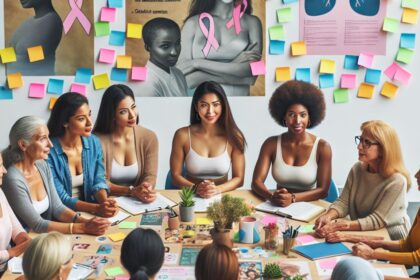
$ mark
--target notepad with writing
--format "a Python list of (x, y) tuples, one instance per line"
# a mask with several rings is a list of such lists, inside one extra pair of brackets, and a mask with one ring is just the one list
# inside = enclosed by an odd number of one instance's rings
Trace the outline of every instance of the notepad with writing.
[(349, 253), (353, 252), (342, 243), (332, 243), (323, 242), (319, 243), (313, 244), (308, 245), (296, 246), (291, 249), (301, 255), (312, 260), (313, 260), (347, 254), (351, 254)]
[(151, 203), (147, 204), (140, 201), (134, 198), (130, 197), (123, 197), (125, 196), (114, 198), (118, 202), (118, 206), (126, 211), (131, 214), (134, 215), (161, 210), (162, 210), (168, 207), (172, 207), (176, 205), (176, 203), (157, 192), (156, 200)]
[(256, 210), (264, 212), (270, 213), (300, 221), (307, 222), (311, 221), (320, 214), (325, 211), (325, 208), (316, 205), (308, 202), (296, 202), (286, 207), (280, 207), (276, 206), (269, 201), (266, 201), (256, 206)]

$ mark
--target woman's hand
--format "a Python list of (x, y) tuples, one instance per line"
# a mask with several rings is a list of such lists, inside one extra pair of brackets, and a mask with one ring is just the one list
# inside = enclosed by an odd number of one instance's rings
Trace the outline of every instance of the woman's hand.
[(197, 195), (203, 198), (208, 198), (215, 195), (219, 193), (219, 191), (215, 184), (212, 180), (205, 180), (201, 182), (200, 182), (197, 187)]
[(149, 203), (153, 202), (156, 198), (156, 190), (154, 190), (151, 184), (147, 182), (143, 182), (138, 186), (134, 188), (132, 193), (131, 195), (139, 200), (144, 203)]
[(375, 258), (373, 257), (374, 251), (374, 249), (363, 243), (358, 243), (352, 247), (353, 253), (353, 255), (361, 257), (367, 260), (370, 259)]
[(111, 198), (107, 198), (103, 203), (99, 204), (96, 211), (95, 212), (96, 215), (103, 217), (110, 217), (114, 216), (117, 212), (118, 210), (117, 206), (117, 202), (113, 199)]
[(272, 203), (281, 207), (286, 207), (292, 204), (292, 194), (287, 191), (288, 190), (284, 188), (280, 188), (273, 193), (270, 199), (270, 200)]
[(101, 218), (97, 217), (93, 217), (85, 223), (82, 224), (82, 229), (83, 233), (94, 235), (103, 235), (106, 231), (110, 225), (110, 223), (108, 219)]
[(340, 230), (348, 230), (350, 226), (350, 225), (349, 221), (341, 219), (336, 219), (321, 227), (316, 229), (315, 232), (319, 237), (325, 237), (329, 234)]
[(339, 242), (343, 242), (350, 241), (347, 234), (339, 231), (334, 232), (330, 233), (325, 237), (326, 242), (334, 243)]

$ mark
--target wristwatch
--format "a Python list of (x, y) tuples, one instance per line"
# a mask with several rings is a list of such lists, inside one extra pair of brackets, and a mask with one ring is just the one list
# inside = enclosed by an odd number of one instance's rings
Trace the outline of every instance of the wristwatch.
[(132, 195), (134, 188), (134, 186), (130, 185), (129, 188), (129, 195)]
[(72, 221), (72, 223), (76, 223), (77, 219), (81, 216), (81, 213), (80, 212), (76, 212), (76, 213), (73, 218)]

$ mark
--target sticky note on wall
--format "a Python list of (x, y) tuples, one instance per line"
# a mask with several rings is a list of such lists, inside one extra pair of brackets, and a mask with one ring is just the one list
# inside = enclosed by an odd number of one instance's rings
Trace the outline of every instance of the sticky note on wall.
[(108, 0), (108, 7), (118, 8), (122, 8), (123, 6), (123, 0)]
[(418, 10), (419, 6), (418, 0), (401, 0), (401, 7), (406, 8), (414, 9)]
[(358, 70), (359, 69), (358, 62), (359, 56), (351, 55), (345, 55), (344, 65), (344, 69), (354, 70)]
[(111, 80), (116, 81), (124, 82), (127, 81), (127, 69), (112, 68), (111, 73)]
[(418, 10), (406, 8), (404, 8), (403, 11), (402, 17), (401, 21), (404, 23), (411, 24), (417, 24), (418, 20)]
[(368, 68), (372, 68), (371, 67), (373, 63), (374, 55), (370, 53), (361, 53), (359, 56), (358, 61), (358, 65)]
[(8, 47), (10, 48), (1, 49), (0, 52), (0, 56), (3, 64), (9, 63), (12, 62), (16, 62), (17, 60), (15, 51), (13, 47)]
[(29, 60), (31, 63), (34, 62), (44, 60), (44, 53), (43, 49), (41, 45), (37, 46), (31, 47), (27, 49)]
[(276, 67), (275, 80), (276, 82), (287, 81), (291, 79), (291, 74), (290, 67)]
[(269, 36), (270, 40), (284, 40), (285, 38), (284, 30), (283, 25), (275, 25), (277, 26), (273, 26), (269, 27)]
[(415, 47), (416, 34), (414, 33), (402, 33), (400, 37), (400, 46), (401, 48), (405, 48), (414, 49)]
[(264, 75), (265, 75), (266, 71), (265, 67), (265, 63), (264, 60), (259, 60), (261, 61), (255, 61), (250, 63), (251, 72), (253, 76)]
[(299, 41), (295, 42), (292, 42), (291, 45), (291, 52), (292, 56), (295, 56), (306, 55), (307, 51), (305, 42), (303, 41)]
[(44, 98), (46, 94), (45, 91), (45, 84), (41, 83), (31, 83), (29, 87), (29, 97), (32, 98), (36, 98), (40, 99)]
[(319, 87), (322, 88), (330, 88), (334, 87), (334, 74), (320, 74), (319, 77)]
[(109, 74), (104, 73), (102, 74), (101, 74), (93, 76), (93, 82), (95, 90), (101, 89), (109, 87), (110, 83), (110, 81), (108, 75)]
[(333, 95), (334, 103), (347, 103), (349, 100), (348, 94), (348, 90), (346, 89), (336, 89), (335, 91), (334, 89)]
[(352, 89), (356, 87), (356, 82), (357, 84), (356, 78), (357, 80), (356, 74), (342, 74), (341, 77), (341, 88), (345, 88)]
[(398, 30), (399, 22), (399, 20), (397, 19), (387, 17), (384, 19), (383, 26), (383, 31), (394, 33), (395, 32)]
[(48, 109), (51, 110), (52, 110), (52, 109), (54, 106), (58, 98), (59, 97), (51, 97), (49, 102)]
[(16, 73), (9, 74), (8, 73), (7, 78), (8, 87), (11, 89), (19, 88), (23, 86), (23, 81), (22, 76), (20, 72), (18, 72)]
[(127, 38), (141, 39), (142, 37), (142, 30), (143, 26), (140, 24), (128, 23), (127, 26)]
[(75, 81), (76, 83), (80, 83), (89, 84), (91, 79), (92, 71), (90, 68), (79, 68), (76, 70)]
[(98, 61), (102, 63), (113, 64), (115, 60), (115, 50), (103, 48), (101, 48), (99, 52), (99, 56)]
[(336, 71), (336, 64), (334, 60), (325, 59), (321, 59), (320, 66), (320, 73), (325, 73), (334, 74)]
[(295, 72), (295, 80), (298, 80), (310, 83), (311, 81), (311, 77), (310, 68), (297, 68)]
[(116, 14), (116, 9), (111, 7), (102, 7), (101, 11), (100, 20), (100, 21), (105, 22), (115, 22)]
[(147, 68), (145, 67), (132, 67), (131, 78), (132, 80), (137, 81), (143, 81), (147, 79)]
[(356, 95), (360, 98), (365, 98), (370, 99), (373, 97), (374, 89), (374, 85), (369, 84), (365, 83), (361, 83), (359, 87), (358, 94)]
[(381, 70), (377, 69), (366, 69), (365, 77), (365, 81), (366, 83), (375, 84), (379, 84), (380, 82), (381, 74)]
[(130, 69), (132, 66), (132, 58), (131, 56), (123, 55), (118, 55), (117, 58), (117, 68), (128, 69)]
[(284, 54), (285, 42), (286, 41), (276, 40), (270, 40), (269, 45), (269, 53), (272, 54)]
[(410, 49), (403, 48), (399, 48), (396, 59), (398, 61), (407, 64), (411, 63), (413, 55), (414, 55), (414, 51)]
[(62, 94), (63, 92), (64, 80), (60, 79), (49, 79), (47, 90), (48, 93), (58, 94)]
[(11, 90), (5, 86), (0, 86), (0, 100), (14, 99), (13, 98), (13, 94), (12, 90)]
[(278, 22), (282, 23), (283, 22), (288, 22), (292, 21), (292, 16), (293, 16), (291, 7), (285, 7), (287, 8), (283, 8), (277, 9), (277, 16)]
[(125, 44), (125, 39), (126, 33), (122, 31), (111, 31), (109, 39), (109, 44), (113, 46), (124, 46)]
[(86, 85), (82, 84), (72, 83), (71, 86), (70, 91), (73, 92), (78, 93), (82, 95), (86, 96)]
[(106, 36), (110, 34), (110, 27), (109, 22), (95, 22), (94, 26), (95, 32), (95, 36), (97, 37)]
[(382, 95), (388, 98), (394, 98), (396, 95), (398, 88), (399, 87), (394, 84), (386, 81), (383, 86), (381, 90), (381, 95)]

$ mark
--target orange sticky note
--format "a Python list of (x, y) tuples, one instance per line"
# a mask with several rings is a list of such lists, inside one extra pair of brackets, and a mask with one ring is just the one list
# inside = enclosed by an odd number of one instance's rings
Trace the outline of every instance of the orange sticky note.
[(406, 8), (403, 8), (403, 12), (401, 21), (404, 23), (413, 24), (417, 24), (418, 18), (418, 10)]
[(8, 47), (10, 48), (7, 48), (0, 50), (0, 54), (3, 65), (4, 64), (12, 62), (16, 62), (17, 60), (15, 51), (13, 47)]
[(44, 54), (43, 49), (41, 45), (38, 46), (27, 48), (29, 59), (30, 62), (34, 62), (44, 60)]
[(23, 81), (22, 76), (20, 72), (16, 72), (18, 73), (8, 74), (7, 77), (8, 86), (11, 90), (12, 89), (18, 88), (23, 86)]
[(383, 86), (381, 91), (381, 95), (382, 95), (389, 98), (394, 98), (399, 87), (394, 84), (386, 81)]
[(54, 106), (58, 98), (59, 97), (51, 97), (49, 103), (49, 107), (48, 105), (49, 110), (53, 110), (52, 109)]
[(290, 67), (276, 67), (276, 78), (275, 76), (276, 82), (284, 81), (287, 81), (291, 79), (291, 74)]
[(126, 236), (126, 234), (122, 232), (118, 232), (118, 233), (109, 234), (108, 236), (112, 241), (117, 242), (123, 240)]
[(323, 73), (334, 74), (336, 71), (336, 64), (334, 60), (325, 59), (321, 59), (320, 67), (320, 71), (318, 72)]
[(131, 38), (140, 39), (142, 38), (142, 30), (143, 26), (141, 24), (137, 24), (129, 23), (127, 25), (127, 38)]
[(291, 45), (291, 50), (292, 56), (306, 55), (307, 51), (306, 49), (306, 45), (304, 41), (299, 41), (295, 42), (292, 42)]
[(132, 57), (130, 56), (122, 55), (118, 55), (117, 58), (117, 68), (127, 69), (131, 69), (132, 67)]
[(103, 74), (96, 75), (92, 78), (95, 90), (106, 88), (110, 86), (110, 81), (107, 73), (103, 73)]
[(374, 89), (374, 85), (369, 84), (365, 83), (361, 83), (359, 87), (358, 93), (357, 96), (361, 98), (365, 98), (370, 99), (373, 97)]

